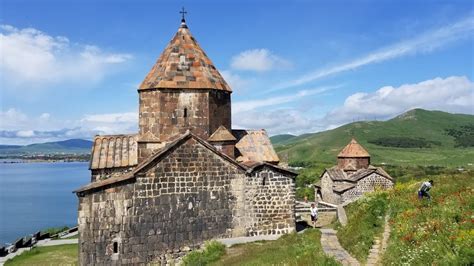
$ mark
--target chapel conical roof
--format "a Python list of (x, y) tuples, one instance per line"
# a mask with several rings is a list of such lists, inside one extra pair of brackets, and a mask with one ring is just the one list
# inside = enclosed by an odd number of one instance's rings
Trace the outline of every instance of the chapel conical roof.
[(338, 157), (351, 158), (366, 157), (370, 157), (369, 153), (353, 138), (352, 139), (349, 144), (344, 147), (338, 155)]
[(183, 18), (181, 25), (176, 34), (162, 53), (156, 63), (140, 85), (139, 90), (166, 88), (167, 89), (210, 89), (221, 90), (231, 92), (231, 89), (209, 58), (199, 45), (192, 35)]

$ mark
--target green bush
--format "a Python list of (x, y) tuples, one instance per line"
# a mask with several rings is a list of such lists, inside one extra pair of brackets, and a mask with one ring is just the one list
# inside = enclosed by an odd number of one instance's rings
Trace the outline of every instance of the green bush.
[(191, 252), (183, 258), (183, 264), (191, 266), (201, 266), (210, 264), (212, 262), (216, 261), (225, 254), (225, 246), (219, 242), (215, 241), (210, 241), (205, 244), (205, 248), (201, 251), (197, 250)]
[(341, 245), (360, 261), (366, 262), (369, 252), (369, 251), (373, 244), (375, 236), (379, 235), (383, 232), (384, 224), (384, 218), (388, 208), (388, 192), (384, 191), (380, 191), (369, 194), (355, 202), (350, 204), (345, 208), (348, 219), (348, 224), (343, 227), (339, 227), (337, 235)]
[(380, 146), (386, 147), (407, 148), (428, 148), (432, 147), (433, 144), (439, 146), (441, 145), (441, 142), (435, 141), (428, 141), (422, 138), (418, 138), (400, 137), (383, 137), (375, 139), (371, 140), (368, 140), (368, 143), (374, 144)]

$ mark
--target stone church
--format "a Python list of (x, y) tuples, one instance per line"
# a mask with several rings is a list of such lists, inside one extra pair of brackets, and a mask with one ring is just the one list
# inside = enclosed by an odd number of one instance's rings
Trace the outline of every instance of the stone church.
[(294, 206), (295, 202), (295, 173), (278, 166), (279, 161), (265, 130), (231, 130), (231, 89), (191, 33), (183, 17), (179, 29), (139, 87), (139, 134), (95, 136), (90, 166), (91, 174), (91, 183), (75, 191), (79, 200), (78, 214), (79, 234), (79, 261), (80, 265), (127, 264), (145, 264), (162, 263), (198, 247), (210, 239), (288, 233), (295, 230)]
[(394, 183), (394, 179), (380, 167), (375, 167), (370, 164), (370, 154), (353, 138), (349, 144), (342, 149), (337, 158), (337, 165), (325, 170), (322, 174), (319, 182), (315, 184), (315, 198), (328, 203), (336, 204), (341, 204), (361, 197), (364, 193), (373, 191), (377, 189), (385, 189), (392, 188)]

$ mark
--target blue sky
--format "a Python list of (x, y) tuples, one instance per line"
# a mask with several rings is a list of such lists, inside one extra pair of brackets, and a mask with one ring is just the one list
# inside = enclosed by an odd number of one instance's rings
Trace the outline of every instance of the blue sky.
[(194, 36), (233, 89), (233, 127), (238, 128), (266, 128), (270, 134), (290, 133), (297, 134), (324, 130), (357, 120), (387, 119), (415, 107), (461, 113), (474, 113), (474, 7), (471, 1), (226, 1), (14, 1), (0, 0), (0, 54), (2, 58), (0, 62), (0, 144), (23, 144), (72, 138), (90, 138), (96, 134), (132, 133), (137, 131), (138, 86), (178, 28), (180, 20), (179, 11), (183, 5), (187, 10), (187, 23)]

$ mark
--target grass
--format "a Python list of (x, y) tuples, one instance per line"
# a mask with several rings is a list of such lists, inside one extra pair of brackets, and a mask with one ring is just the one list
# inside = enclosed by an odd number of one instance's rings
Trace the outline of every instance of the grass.
[(373, 245), (374, 237), (381, 234), (383, 232), (384, 224), (384, 218), (388, 208), (388, 193), (385, 191), (372, 193), (361, 199), (355, 202), (350, 204), (345, 208), (348, 219), (348, 223), (345, 227), (337, 226), (338, 233), (337, 234), (339, 241), (343, 247), (361, 262), (366, 262), (370, 249)]
[(474, 174), (472, 171), (461, 174), (448, 174), (430, 177), (434, 180), (434, 186), (431, 192), (432, 201), (417, 199), (416, 192), (420, 185), (420, 180), (413, 180), (403, 183), (397, 184), (395, 188), (389, 195), (389, 207), (392, 217), (390, 221), (392, 230), (388, 248), (383, 257), (384, 264), (391, 265), (409, 264), (414, 265), (466, 265), (474, 263), (474, 189), (472, 185), (474, 181)]
[(319, 230), (313, 229), (307, 229), (304, 233), (298, 234), (294, 233), (283, 236), (277, 240), (273, 241), (263, 241), (246, 244), (232, 246), (220, 260), (210, 265), (223, 265), (227, 266), (234, 265), (340, 265), (332, 258), (328, 257), (323, 253), (320, 241), (321, 234)]
[(462, 173), (447, 173), (429, 176), (429, 179), (434, 179), (434, 186), (431, 192), (432, 201), (417, 199), (417, 191), (423, 180), (410, 175), (404, 175), (403, 181), (396, 184), (393, 190), (385, 192), (375, 192), (349, 205), (346, 210), (348, 215), (348, 226), (338, 229), (338, 237), (341, 245), (362, 262), (366, 261), (374, 237), (383, 231), (383, 217), (386, 212), (390, 213), (391, 234), (386, 251), (383, 256), (382, 261), (384, 265), (468, 265), (474, 262), (474, 190), (473, 185), (474, 179), (474, 172), (470, 171)]
[(78, 261), (78, 244), (66, 244), (68, 245), (49, 246), (41, 247), (37, 247), (23, 253), (7, 261), (5, 265), (9, 266), (20, 265), (77, 265)]
[(195, 266), (208, 265), (211, 263), (216, 261), (225, 254), (226, 250), (224, 245), (219, 242), (215, 241), (210, 241), (205, 244), (205, 248), (201, 251), (197, 250), (198, 251), (193, 251), (186, 255), (183, 259), (183, 264), (187, 266)]

